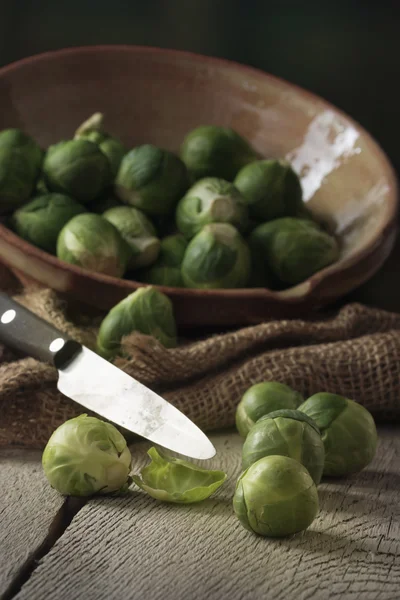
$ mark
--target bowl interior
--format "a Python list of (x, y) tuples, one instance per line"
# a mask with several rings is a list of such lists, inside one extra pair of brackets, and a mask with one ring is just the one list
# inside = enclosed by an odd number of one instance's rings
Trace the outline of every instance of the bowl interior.
[(390, 164), (372, 138), (356, 123), (324, 101), (293, 85), (247, 67), (190, 54), (156, 49), (118, 46), (76, 49), (42, 55), (2, 69), (0, 73), (0, 128), (21, 127), (34, 136), (43, 146), (71, 137), (78, 124), (94, 112), (101, 111), (106, 117), (108, 130), (121, 138), (128, 148), (148, 141), (177, 152), (186, 133), (200, 124), (213, 124), (231, 126), (244, 136), (266, 157), (287, 157), (301, 178), (305, 200), (316, 217), (326, 222), (341, 239), (341, 260), (324, 271), (336, 270), (375, 243), (388, 223), (393, 220), (396, 207), (395, 182)]

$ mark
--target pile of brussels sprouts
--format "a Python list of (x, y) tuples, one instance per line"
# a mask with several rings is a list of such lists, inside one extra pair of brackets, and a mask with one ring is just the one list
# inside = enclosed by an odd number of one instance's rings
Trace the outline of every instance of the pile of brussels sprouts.
[(248, 142), (232, 129), (216, 126), (201, 126), (188, 133), (183, 141), (179, 155), (151, 144), (144, 144), (129, 150), (105, 129), (103, 114), (97, 112), (77, 128), (73, 137), (42, 149), (31, 136), (17, 129), (0, 131), (0, 212), (9, 216), (8, 224), (22, 238), (65, 261), (92, 271), (118, 277), (125, 277), (155, 285), (205, 289), (259, 287), (283, 289), (299, 283), (338, 259), (339, 251), (337, 240), (312, 219), (303, 202), (302, 188), (298, 177), (287, 161), (272, 158), (262, 159)]
[[(323, 476), (346, 476), (362, 470), (374, 457), (377, 445), (377, 433), (373, 417), (363, 406), (349, 399), (330, 393), (317, 393), (304, 402), (299, 394), (286, 385), (276, 382), (264, 382), (248, 388), (237, 408), (236, 422), (240, 435), (245, 438), (242, 450), (242, 472), (236, 484), (233, 500), (233, 510), (243, 526), (252, 532), (267, 537), (289, 536), (304, 530), (312, 523), (319, 511), (318, 486)], [(228, 477), (224, 471), (203, 469), (190, 462), (173, 457), (154, 447), (148, 451), (151, 462), (144, 467), (139, 474), (131, 475), (132, 457), (124, 436), (111, 424), (84, 414), (67, 421), (57, 428), (48, 441), (42, 457), (42, 463), (45, 474), (52, 487), (64, 495), (87, 496), (127, 491), (133, 482), (153, 498), (165, 502), (188, 504), (202, 501), (219, 489)]]
[(262, 382), (249, 388), (238, 405), (236, 413), (236, 426), (244, 441), (242, 452), (242, 473), (237, 481), (233, 504), (236, 515), (245, 528), (258, 534), (273, 537), (290, 535), (306, 529), (317, 515), (319, 508), (317, 487), (323, 476), (343, 477), (360, 471), (369, 464), (375, 455), (377, 444), (377, 430), (372, 415), (360, 404), (339, 395), (322, 392), (314, 395), (304, 401), (300, 395), (288, 386), (277, 382)]

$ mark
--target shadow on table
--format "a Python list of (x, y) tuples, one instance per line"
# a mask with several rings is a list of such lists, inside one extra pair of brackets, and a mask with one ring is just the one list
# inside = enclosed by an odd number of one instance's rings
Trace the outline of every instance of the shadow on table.
[(196, 515), (205, 514), (223, 516), (225, 519), (229, 514), (233, 514), (232, 501), (232, 497), (225, 494), (218, 495), (199, 502), (188, 504), (161, 501), (154, 498), (145, 492), (132, 487), (125, 494), (119, 494), (103, 496), (96, 496), (91, 499), (91, 504), (102, 504), (111, 503), (114, 511), (124, 512), (127, 511), (131, 512), (133, 507), (139, 510), (146, 503), (155, 509), (169, 511), (190, 512)]
[[(377, 498), (371, 498), (369, 494), (355, 494), (349, 491), (343, 492), (335, 490), (323, 489), (319, 489), (318, 492), (320, 503), (320, 508), (332, 514), (337, 514), (346, 513), (348, 516), (342, 519), (343, 523), (354, 517), (354, 519), (368, 515), (380, 515), (381, 519), (383, 514), (387, 513), (388, 507), (391, 503), (381, 501)], [(340, 525), (341, 521), (339, 519), (336, 525)]]
[(331, 532), (310, 529), (287, 538), (264, 538), (267, 543), (275, 545), (277, 549), (284, 547), (289, 551), (293, 552), (297, 549), (308, 554), (319, 556), (324, 555), (328, 555), (330, 561), (337, 559), (342, 560), (345, 555), (350, 557), (360, 553), (364, 555), (369, 553), (374, 554), (378, 553), (376, 544), (373, 539), (363, 538), (365, 539), (356, 540), (350, 537), (351, 531), (346, 535), (340, 535)]
[(366, 470), (345, 478), (324, 477), (322, 483), (323, 484), (332, 484), (345, 487), (346, 486), (351, 486), (354, 488), (368, 488), (375, 489), (379, 485), (379, 489), (390, 490), (400, 490), (400, 472), (388, 471), (383, 472), (372, 470)]
[(43, 450), (20, 447), (12, 446), (8, 446), (6, 447), (0, 447), (0, 462), (7, 460), (7, 462), (20, 463), (33, 463), (39, 467), (37, 468), (41, 468), (41, 462), (42, 454)]

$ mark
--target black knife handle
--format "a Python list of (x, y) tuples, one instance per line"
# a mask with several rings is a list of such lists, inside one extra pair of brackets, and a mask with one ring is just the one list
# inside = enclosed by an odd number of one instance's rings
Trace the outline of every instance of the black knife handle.
[(82, 348), (80, 344), (73, 340), (46, 321), (42, 319), (12, 299), (7, 294), (0, 292), (0, 340), (3, 344), (43, 362), (51, 362), (59, 369), (65, 367), (69, 362)]

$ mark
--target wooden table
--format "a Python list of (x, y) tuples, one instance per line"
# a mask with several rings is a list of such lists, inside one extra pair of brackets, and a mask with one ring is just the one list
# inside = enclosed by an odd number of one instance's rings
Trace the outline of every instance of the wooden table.
[[(0, 597), (4, 600), (15, 598), (19, 600), (206, 600), (323, 600), (332, 598), (358, 600), (400, 600), (400, 428), (379, 428), (380, 442), (378, 452), (372, 464), (361, 473), (348, 479), (326, 481), (319, 486), (321, 510), (318, 517), (307, 531), (287, 539), (276, 540), (259, 537), (244, 530), (233, 514), (231, 502), (236, 478), (240, 471), (241, 439), (233, 432), (223, 432), (211, 436), (218, 453), (207, 465), (225, 469), (230, 478), (212, 498), (198, 504), (185, 506), (161, 504), (135, 488), (125, 496), (92, 499), (86, 502), (75, 499), (64, 500), (50, 488), (42, 473), (39, 451), (0, 449)], [(147, 444), (142, 443), (132, 446), (135, 472), (145, 463)]]

